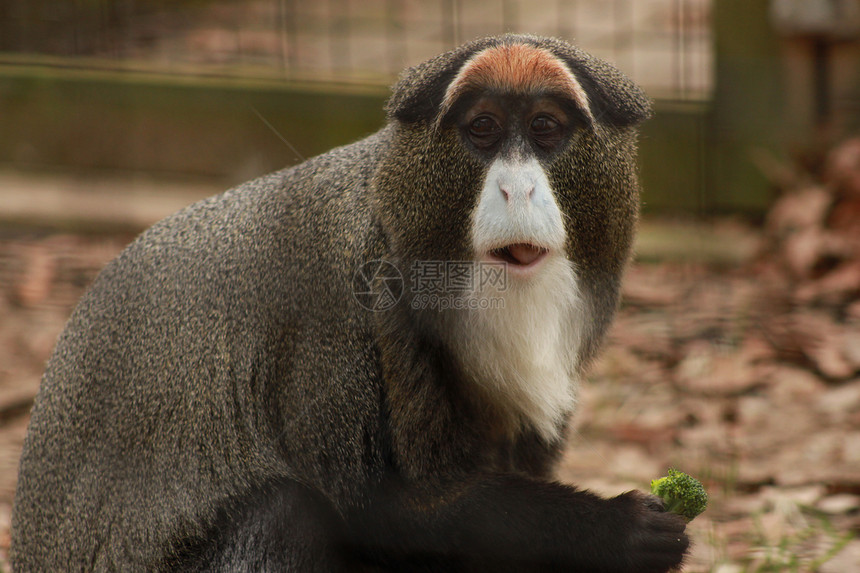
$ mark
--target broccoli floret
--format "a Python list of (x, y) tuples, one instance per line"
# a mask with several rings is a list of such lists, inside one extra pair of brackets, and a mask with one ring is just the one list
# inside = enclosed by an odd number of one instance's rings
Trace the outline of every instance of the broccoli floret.
[(651, 480), (651, 493), (662, 498), (668, 511), (676, 513), (684, 517), (689, 521), (705, 511), (708, 500), (708, 496), (701, 482), (689, 475), (674, 469), (669, 469), (667, 477)]

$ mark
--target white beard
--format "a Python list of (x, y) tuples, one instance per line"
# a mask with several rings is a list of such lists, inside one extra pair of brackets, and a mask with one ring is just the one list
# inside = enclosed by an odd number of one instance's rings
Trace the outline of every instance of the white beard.
[(558, 439), (565, 419), (574, 409), (579, 378), (579, 354), (585, 318), (577, 286), (573, 265), (562, 256), (554, 255), (543, 261), (543, 267), (526, 280), (508, 275), (506, 290), (486, 286), (478, 291), (477, 287), (463, 297), (474, 300), (457, 313), (452, 325), (453, 351), (467, 377), (473, 380), (483, 398), (489, 400), (504, 417), (510, 435), (530, 426), (549, 442)]

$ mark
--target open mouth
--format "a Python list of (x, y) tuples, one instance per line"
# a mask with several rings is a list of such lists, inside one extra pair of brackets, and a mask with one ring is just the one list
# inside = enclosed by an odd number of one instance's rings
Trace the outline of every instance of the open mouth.
[(547, 249), (535, 245), (523, 243), (516, 243), (492, 250), (489, 253), (490, 257), (515, 266), (523, 268), (537, 265), (548, 253)]

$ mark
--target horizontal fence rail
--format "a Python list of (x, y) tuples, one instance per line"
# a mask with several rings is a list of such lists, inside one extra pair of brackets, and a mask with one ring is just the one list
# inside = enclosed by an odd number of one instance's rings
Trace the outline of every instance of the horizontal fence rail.
[(688, 99), (707, 97), (712, 88), (712, 54), (710, 24), (710, 0), (319, 0), (255, 0), (250, 2), (201, 0), (169, 1), (65, 0), (0, 0), (0, 51), (91, 56), (144, 63), (165, 71), (178, 70), (189, 73), (238, 73), (278, 71), (284, 75), (357, 81), (392, 77), (404, 68), (475, 37), (513, 31), (555, 36), (570, 40), (597, 56), (613, 62), (657, 98)]

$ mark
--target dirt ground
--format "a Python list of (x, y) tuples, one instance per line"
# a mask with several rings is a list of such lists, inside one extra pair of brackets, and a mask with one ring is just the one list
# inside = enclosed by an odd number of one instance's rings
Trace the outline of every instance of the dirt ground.
[[(752, 237), (762, 246), (757, 256), (737, 263), (699, 261), (688, 257), (634, 263), (626, 278), (623, 304), (604, 353), (581, 391), (581, 404), (558, 477), (608, 495), (647, 485), (672, 466), (701, 477), (711, 496), (709, 510), (689, 525), (695, 546), (685, 571), (731, 573), (746, 571), (817, 571), (828, 573), (860, 571), (860, 379), (860, 284), (833, 296), (835, 286), (805, 297), (797, 294), (803, 281), (793, 281), (779, 263), (779, 252), (767, 249), (773, 230), (734, 230), (729, 224), (720, 235), (730, 243), (734, 237)], [(85, 234), (0, 228), (0, 553), (4, 566), (18, 458), (31, 404), (46, 359), (73, 305), (96, 274), (133, 237), (132, 233)]]

